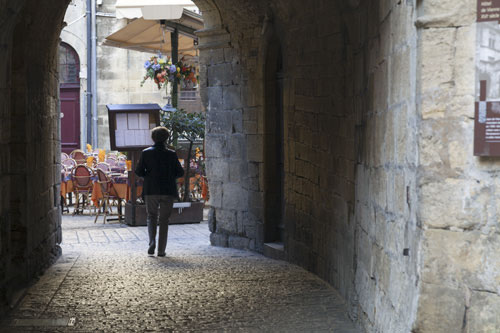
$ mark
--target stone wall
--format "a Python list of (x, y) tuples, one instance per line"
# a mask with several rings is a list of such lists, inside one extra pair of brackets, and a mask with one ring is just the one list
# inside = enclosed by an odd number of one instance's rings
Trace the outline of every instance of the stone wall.
[(62, 20), (68, 1), (56, 1), (41, 7), (36, 1), (9, 1), (2, 3), (2, 34), (0, 83), (1, 103), (1, 164), (0, 178), (2, 188), (0, 204), (1, 227), (0, 238), (1, 257), (0, 262), (0, 304), (2, 308), (14, 299), (17, 290), (28, 282), (50, 264), (60, 253), (59, 244), (61, 240), (59, 197), (60, 169), (58, 88), (57, 67), (57, 48), (62, 24)]
[(418, 138), (420, 154), (418, 183), (420, 207), (418, 212), (424, 232), (421, 254), (420, 273), (421, 282), (417, 321), (414, 332), (494, 332), (500, 327), (500, 253), (499, 203), (500, 189), (498, 180), (499, 158), (481, 158), (473, 156), (473, 135), (475, 89), (476, 1), (423, 1), (418, 8), (419, 46), (420, 59), (418, 89), (418, 113), (421, 126)]
[(347, 90), (347, 96), (353, 96), (351, 109), (355, 115), (355, 124), (357, 160), (355, 183), (354, 219), (356, 223), (354, 240), (355, 272), (355, 297), (359, 302), (359, 320), (368, 328), (388, 332), (409, 332), (415, 317), (417, 296), (418, 276), (417, 271), (419, 244), (421, 232), (417, 217), (418, 202), (417, 197), (417, 165), (418, 161), (417, 136), (419, 128), (416, 112), (417, 33), (413, 24), (416, 13), (414, 2), (379, 1), (371, 5), (353, 8), (351, 21), (369, 23), (351, 29), (352, 57), (353, 74), (347, 82), (347, 87), (353, 87), (352, 94)]
[(278, 184), (265, 174), (274, 161), (267, 148), (274, 141), (273, 128), (276, 119), (266, 99), (273, 93), (265, 83), (269, 76), (268, 52), (280, 42), (283, 56), (284, 150), (285, 226), (284, 257), (314, 272), (338, 289), (351, 306), (351, 315), (371, 331), (409, 331), (415, 317), (417, 296), (417, 255), (421, 232), (417, 224), (417, 142), (418, 124), (416, 113), (417, 34), (413, 22), (416, 12), (412, 2), (381, 1), (343, 6), (331, 1), (316, 1), (305, 7), (300, 2), (262, 1), (253, 4), (197, 1), (205, 19), (207, 29), (199, 33), (201, 40), (202, 95), (207, 111), (207, 165), (212, 208), (210, 223), (212, 244), (266, 252), (266, 226), (272, 217), (270, 211), (279, 209), (279, 202), (273, 202), (269, 193)]

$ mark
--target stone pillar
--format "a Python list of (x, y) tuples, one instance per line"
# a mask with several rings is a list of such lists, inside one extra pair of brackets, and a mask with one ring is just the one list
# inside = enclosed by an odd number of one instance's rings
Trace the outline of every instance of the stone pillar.
[(419, 29), (419, 53), (420, 57), (418, 94), (421, 129), (419, 136), (420, 157), (419, 166), (419, 214), (423, 230), (423, 242), (421, 248), (420, 287), (417, 319), (414, 326), (414, 332), (476, 332), (493, 331), (500, 327), (500, 235), (498, 231), (500, 185), (497, 175), (500, 162), (497, 158), (479, 158), (473, 156), (473, 133), (475, 90), (475, 67), (476, 31), (475, 27), (476, 11), (476, 1), (425, 1), (420, 3), (416, 24)]

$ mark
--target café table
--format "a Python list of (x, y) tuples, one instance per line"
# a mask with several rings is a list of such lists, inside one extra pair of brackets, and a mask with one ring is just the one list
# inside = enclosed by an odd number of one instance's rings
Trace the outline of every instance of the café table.
[[(119, 198), (125, 200), (127, 203), (131, 197), (130, 183), (126, 174), (120, 173), (114, 173), (112, 172), (107, 174), (110, 177), (117, 194), (118, 194)], [(97, 181), (94, 181), (92, 195), (92, 200), (97, 207), (98, 205), (98, 200), (103, 198), (103, 196), (100, 185)], [(139, 197), (142, 193), (142, 179), (137, 181), (137, 196)]]

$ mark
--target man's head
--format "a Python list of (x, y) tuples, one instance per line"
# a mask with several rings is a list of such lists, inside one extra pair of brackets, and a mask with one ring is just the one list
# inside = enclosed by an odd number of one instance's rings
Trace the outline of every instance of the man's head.
[(152, 128), (151, 137), (155, 144), (158, 143), (164, 143), (169, 137), (169, 132), (166, 127), (160, 126), (153, 129)]

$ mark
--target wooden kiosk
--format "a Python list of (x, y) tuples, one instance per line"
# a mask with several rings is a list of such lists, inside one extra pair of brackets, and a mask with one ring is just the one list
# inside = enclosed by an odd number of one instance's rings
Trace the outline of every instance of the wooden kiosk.
[(130, 201), (125, 204), (125, 223), (132, 226), (146, 225), (146, 214), (144, 205), (137, 205), (137, 178), (134, 172), (142, 150), (153, 145), (150, 132), (154, 128), (160, 125), (160, 113), (161, 107), (157, 104), (111, 104), (106, 106), (108, 110), (109, 122), (110, 144), (112, 150), (128, 152), (130, 158), (132, 162), (131, 170), (128, 174), (128, 179), (131, 191)]

